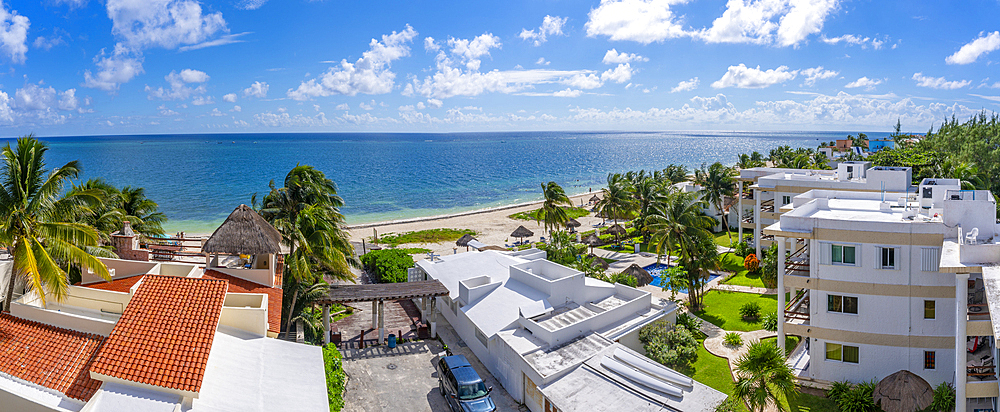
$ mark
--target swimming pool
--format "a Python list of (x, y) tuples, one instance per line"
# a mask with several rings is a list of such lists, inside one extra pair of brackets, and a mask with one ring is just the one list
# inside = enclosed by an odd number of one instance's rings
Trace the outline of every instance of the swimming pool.
[[(650, 285), (663, 288), (662, 280), (662, 272), (667, 268), (672, 267), (664, 264), (652, 264), (643, 268), (654, 278)], [(721, 275), (715, 274), (711, 274), (707, 282), (709, 282), (719, 277)], [(687, 288), (683, 287), (676, 290), (676, 292), (683, 293), (687, 293)]]

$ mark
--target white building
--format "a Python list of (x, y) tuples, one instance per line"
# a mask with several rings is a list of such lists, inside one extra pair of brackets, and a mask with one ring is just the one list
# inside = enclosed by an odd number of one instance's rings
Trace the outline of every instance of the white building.
[(778, 221), (780, 215), (789, 210), (793, 197), (814, 189), (867, 192), (880, 192), (884, 191), (909, 193), (917, 190), (912, 185), (912, 173), (910, 168), (892, 167), (871, 167), (869, 162), (842, 162), (833, 170), (787, 169), (761, 167), (741, 170), (738, 181), (739, 191), (742, 195), (745, 185), (750, 185), (753, 195), (748, 199), (740, 196), (738, 208), (740, 225), (739, 232), (741, 240), (744, 229), (750, 229), (754, 235), (754, 242), (757, 256), (774, 242), (771, 236), (762, 232), (764, 228)]
[[(545, 253), (534, 248), (519, 252), (484, 251), (458, 254), (418, 262), (417, 266), (427, 279), (438, 279), (450, 290), (450, 296), (438, 298), (436, 306), (472, 351), (515, 399), (526, 404), (531, 411), (620, 410), (656, 411), (661, 410), (707, 411), (726, 398), (724, 394), (682, 376), (681, 384), (660, 378), (677, 372), (648, 361), (636, 363), (635, 359), (645, 359), (638, 338), (639, 328), (661, 319), (674, 320), (677, 308), (673, 302), (654, 299), (650, 293), (619, 284), (611, 284), (588, 277), (573, 269), (545, 260)], [(636, 377), (652, 380), (644, 384), (637, 384)], [(594, 390), (580, 391), (585, 386)]]
[(710, 229), (714, 232), (719, 232), (723, 230), (724, 223), (727, 223), (731, 226), (735, 226), (739, 219), (730, 219), (726, 222), (723, 222), (723, 213), (719, 211), (716, 205), (704, 199), (704, 196), (701, 192), (702, 186), (689, 181), (675, 183), (672, 187), (676, 190), (683, 193), (698, 193), (698, 201), (704, 201), (706, 206), (701, 209), (704, 214), (713, 218), (716, 220), (716, 225)]
[[(1000, 285), (993, 295), (987, 287), (989, 268), (980, 261), (1000, 262), (1000, 252), (995, 215), (996, 201), (988, 191), (961, 191), (957, 179), (925, 179), (916, 192), (908, 189), (909, 171), (873, 168), (857, 184), (867, 186), (867, 191), (813, 190), (793, 197), (778, 222), (763, 229), (778, 245), (778, 256), (792, 255), (778, 262), (779, 290), (791, 289), (792, 302), (786, 304), (784, 294), (778, 294), (779, 335), (791, 334), (803, 337), (807, 350), (792, 357), (800, 378), (830, 382), (844, 380), (856, 382), (881, 379), (899, 370), (908, 370), (922, 377), (933, 386), (945, 381), (956, 385), (959, 400), (956, 411), (995, 410), (998, 391), (996, 364), (995, 328), (990, 321), (986, 296), (1000, 296)], [(767, 182), (778, 196), (793, 189)], [(882, 186), (903, 187), (901, 192), (870, 190)], [(892, 173), (905, 173), (906, 180), (892, 178)]]

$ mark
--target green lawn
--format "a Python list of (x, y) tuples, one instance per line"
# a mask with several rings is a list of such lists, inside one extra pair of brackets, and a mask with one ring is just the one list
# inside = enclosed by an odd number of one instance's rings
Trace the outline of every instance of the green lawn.
[(800, 392), (797, 396), (790, 400), (789, 404), (791, 412), (839, 412), (839, 408), (835, 401), (826, 398)]
[(703, 346), (704, 336), (698, 338), (698, 353), (697, 360), (689, 366), (678, 371), (702, 383), (728, 395), (732, 394), (734, 385), (731, 376), (727, 360), (709, 353)]
[(741, 331), (753, 331), (761, 328), (760, 322), (748, 323), (743, 320), (739, 313), (739, 309), (746, 303), (754, 301), (760, 305), (762, 313), (774, 312), (777, 308), (776, 295), (768, 295), (711, 290), (703, 296), (703, 309), (696, 313), (697, 316), (709, 322), (726, 330)]
[(424, 248), (401, 248), (405, 253), (410, 254), (425, 254), (431, 251), (430, 249)]
[(724, 271), (735, 273), (720, 283), (732, 285), (755, 287), (765, 287), (758, 274), (749, 274), (743, 265), (744, 259), (732, 253), (727, 253), (722, 255), (721, 264), (721, 269)]
[[(785, 348), (786, 356), (790, 355), (791, 353), (799, 343), (801, 339), (800, 336), (786, 335), (785, 340)], [(769, 342), (773, 344), (776, 340), (776, 337), (771, 337), (760, 340), (763, 342)]]
[[(577, 207), (567, 207), (563, 206), (562, 209), (566, 211), (568, 218), (575, 219), (591, 214), (588, 209)], [(524, 220), (529, 221), (538, 220), (537, 216), (540, 209), (536, 209), (531, 211), (516, 213), (508, 216), (509, 218), (517, 220)]]
[(430, 243), (453, 242), (466, 234), (476, 235), (475, 230), (464, 229), (438, 228), (440, 229), (432, 229), (402, 233), (403, 234), (389, 233), (383, 234), (373, 243), (387, 244), (394, 247), (399, 244), (418, 243)]
[(727, 232), (723, 230), (722, 232), (714, 233), (713, 235), (715, 239), (715, 244), (725, 247), (730, 247), (730, 238), (728, 233), (731, 233), (731, 238), (734, 246), (739, 241), (738, 232), (736, 231)]

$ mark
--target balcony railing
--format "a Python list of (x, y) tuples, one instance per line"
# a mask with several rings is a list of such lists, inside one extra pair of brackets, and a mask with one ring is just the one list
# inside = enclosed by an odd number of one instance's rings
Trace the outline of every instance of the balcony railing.
[(762, 202), (760, 211), (763, 213), (767, 212), (768, 213), (774, 212), (774, 201), (772, 198), (771, 200), (767, 200)]
[(785, 307), (785, 317), (787, 323), (794, 323), (809, 324), (810, 319), (809, 302), (809, 290), (800, 290), (790, 301)]
[(804, 245), (794, 252), (786, 259), (785, 266), (785, 275), (802, 276), (809, 276), (810, 265), (809, 258), (809, 249), (807, 245)]
[(753, 224), (754, 222), (754, 216), (752, 215), (751, 215), (744, 217), (742, 220), (742, 222), (750, 224)]
[(981, 286), (981, 282), (969, 282), (972, 283), (980, 283), (977, 289), (974, 285), (968, 292), (968, 320), (989, 320), (990, 314), (985, 295), (985, 288)]
[(993, 355), (994, 349), (990, 341), (993, 340), (986, 336), (980, 337), (967, 337), (967, 351), (966, 358), (967, 362), (966, 371), (970, 382), (979, 381), (993, 381), (997, 380), (995, 360)]

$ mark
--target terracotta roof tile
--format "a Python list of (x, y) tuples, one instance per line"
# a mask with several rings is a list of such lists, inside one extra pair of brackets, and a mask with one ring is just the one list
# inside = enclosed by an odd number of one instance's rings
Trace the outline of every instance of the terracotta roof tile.
[(82, 285), (79, 286), (110, 291), (129, 293), (132, 286), (141, 280), (145, 275), (138, 275), (129, 277), (105, 282), (99, 282)]
[(155, 275), (146, 275), (112, 332), (96, 356), (91, 372), (146, 384), (191, 392), (199, 392), (228, 286), (227, 281)]
[(268, 330), (275, 333), (280, 333), (280, 329), (283, 303), (282, 305), (283, 294), (281, 289), (264, 286), (247, 280), (228, 275), (218, 271), (206, 269), (202, 278), (225, 280), (229, 282), (229, 293), (262, 293), (268, 295), (268, 321), (269, 325)]
[(88, 370), (104, 338), (98, 335), (69, 330), (15, 317), (6, 313), (0, 313), (0, 372), (64, 393), (68, 397), (84, 401), (88, 401), (101, 385), (100, 381), (91, 379)]

